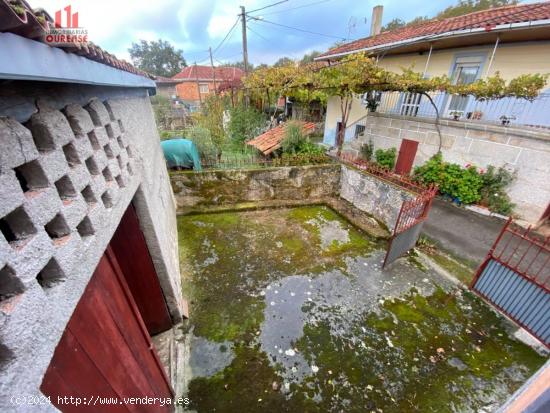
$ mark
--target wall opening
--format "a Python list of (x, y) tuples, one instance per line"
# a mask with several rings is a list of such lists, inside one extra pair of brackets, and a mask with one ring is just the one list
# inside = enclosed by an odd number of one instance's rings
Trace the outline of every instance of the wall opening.
[(99, 169), (97, 165), (97, 164), (93, 158), (94, 157), (89, 157), (85, 162), (88, 170), (91, 175), (99, 175)]
[(98, 150), (100, 149), (100, 145), (97, 137), (94, 130), (93, 132), (93, 130), (87, 134), (88, 137), (91, 145), (94, 150)]
[(55, 186), (60, 197), (60, 198), (64, 200), (76, 197), (77, 193), (69, 177), (66, 175), (55, 182)]
[(16, 176), (23, 191), (24, 192), (40, 189), (48, 187), (48, 180), (38, 161), (37, 160), (24, 164), (14, 169)]
[(92, 224), (90, 219), (86, 216), (77, 226), (77, 230), (79, 234), (82, 238), (85, 238), (94, 235), (95, 231)]
[[(0, 269), (0, 302), (4, 300), (20, 294), (25, 290), (24, 286), (22, 282), (16, 275), (14, 270), (10, 266), (6, 265)], [(1, 360), (1, 353), (0, 358)]]
[(48, 289), (64, 281), (65, 275), (55, 258), (51, 258), (46, 265), (39, 273), (36, 277), (37, 282), (38, 282), (44, 290)]
[(94, 205), (97, 201), (97, 200), (92, 189), (90, 185), (87, 185), (81, 192), (82, 195), (84, 199), (89, 205)]
[(102, 194), (101, 198), (104, 205), (106, 209), (112, 208), (113, 204), (113, 201), (111, 196), (108, 190)]
[(50, 222), (45, 225), (45, 229), (48, 234), (52, 239), (56, 239), (64, 237), (70, 234), (70, 229), (61, 213), (58, 213)]
[(30, 218), (23, 207), (19, 207), (0, 220), (0, 230), (8, 243), (11, 243), (23, 240), (35, 234), (36, 230)]
[(63, 150), (66, 160), (70, 167), (74, 167), (79, 164), (81, 164), (77, 151), (73, 143), (70, 143), (63, 146)]
[(108, 159), (113, 159), (114, 157), (113, 151), (112, 150), (109, 144), (106, 144), (103, 148), (105, 152)]

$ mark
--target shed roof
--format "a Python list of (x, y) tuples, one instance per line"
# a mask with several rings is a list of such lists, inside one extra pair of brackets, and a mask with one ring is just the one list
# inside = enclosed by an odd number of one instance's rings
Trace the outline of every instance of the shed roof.
[[(275, 127), (247, 142), (247, 144), (254, 147), (260, 151), (265, 155), (269, 154), (281, 147), (282, 141), (284, 140), (286, 128), (288, 123), (282, 124)], [(302, 124), (302, 130), (304, 134), (312, 134), (315, 128), (315, 124), (311, 122), (306, 122)]]
[(172, 79), (189, 80), (195, 81), (198, 77), (199, 80), (213, 80), (215, 75), (216, 80), (223, 80), (225, 81), (238, 80), (245, 75), (242, 69), (235, 67), (215, 67), (213, 71), (211, 66), (206, 66), (192, 65), (187, 67), (183, 68), (181, 72), (172, 77)]

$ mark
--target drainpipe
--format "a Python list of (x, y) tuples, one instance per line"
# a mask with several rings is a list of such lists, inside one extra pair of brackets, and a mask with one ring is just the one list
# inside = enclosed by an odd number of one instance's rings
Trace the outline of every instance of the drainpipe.
[(423, 74), (423, 78), (425, 78), (427, 73), (428, 68), (430, 61), (432, 53), (433, 45), (433, 43), (430, 43), (430, 47), (429, 52), (425, 66)]
[(497, 37), (491, 56), (487, 69), (485, 76), (486, 77), (488, 77), (490, 70), (492, 66), (497, 48), (499, 44), (500, 37), (498, 34)]

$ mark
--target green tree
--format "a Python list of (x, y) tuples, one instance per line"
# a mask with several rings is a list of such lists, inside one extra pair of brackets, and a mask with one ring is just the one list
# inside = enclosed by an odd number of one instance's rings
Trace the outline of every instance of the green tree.
[(288, 57), (280, 57), (273, 65), (273, 67), (280, 67), (289, 65), (294, 64), (294, 60)]
[(159, 76), (167, 77), (171, 77), (180, 72), (182, 68), (187, 65), (181, 50), (177, 50), (168, 42), (161, 39), (157, 41), (148, 41), (142, 40), (138, 43), (132, 43), (132, 45), (128, 50), (130, 54), (132, 62), (136, 67), (148, 73)]
[(315, 50), (311, 52), (304, 54), (304, 55), (300, 61), (300, 64), (305, 64), (315, 61), (313, 60), (321, 54), (321, 52)]
[(202, 111), (198, 118), (199, 126), (209, 131), (212, 144), (215, 148), (218, 159), (221, 159), (222, 152), (226, 139), (226, 134), (224, 128), (224, 122), (223, 122), (225, 106), (225, 98), (217, 95), (209, 95), (203, 103)]
[[(244, 61), (235, 61), (237, 62), (232, 62), (224, 64), (223, 66), (226, 67), (235, 67), (244, 70)], [(254, 66), (252, 63), (248, 62), (248, 67), (249, 71), (250, 71), (254, 70)]]
[(470, 13), (483, 10), (510, 5), (514, 5), (518, 4), (519, 0), (460, 0), (457, 4), (448, 7), (436, 15), (436, 19), (442, 19), (446, 18), (459, 16)]
[(252, 108), (247, 108), (242, 104), (236, 106), (230, 110), (230, 120), (228, 126), (228, 134), (234, 147), (238, 149), (242, 149), (245, 142), (253, 138), (259, 134), (265, 121), (264, 116), (256, 110)]
[(395, 30), (402, 27), (406, 26), (407, 23), (403, 20), (399, 18), (395, 18), (383, 26), (382, 26), (381, 30), (382, 32)]

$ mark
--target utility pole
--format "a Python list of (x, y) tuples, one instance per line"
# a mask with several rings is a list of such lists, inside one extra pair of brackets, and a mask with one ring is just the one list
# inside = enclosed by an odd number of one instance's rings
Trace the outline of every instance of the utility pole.
[(214, 87), (214, 91), (216, 96), (217, 94), (216, 77), (215, 73), (215, 69), (213, 64), (213, 60), (212, 51), (211, 47), (209, 47), (210, 60), (212, 72)]
[(202, 99), (200, 89), (199, 79), (198, 75), (198, 71), (196, 62), (194, 63), (195, 73), (195, 77), (196, 83), (199, 99), (200, 104), (202, 107)]
[(245, 7), (240, 5), (241, 11), (242, 35), (243, 59), (245, 75), (246, 74), (248, 73), (248, 60), (247, 39), (246, 20), (246, 16)]

